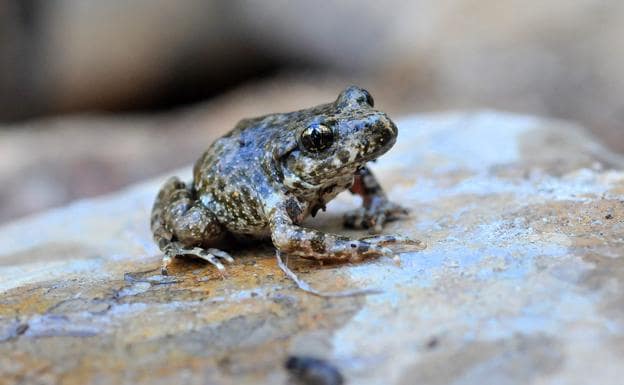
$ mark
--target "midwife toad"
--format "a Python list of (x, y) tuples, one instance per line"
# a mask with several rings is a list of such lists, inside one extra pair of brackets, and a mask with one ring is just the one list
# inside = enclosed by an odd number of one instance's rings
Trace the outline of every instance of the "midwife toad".
[(380, 232), (384, 223), (407, 214), (407, 210), (389, 201), (366, 164), (388, 151), (394, 145), (398, 129), (386, 114), (373, 109), (373, 99), (366, 90), (353, 86), (344, 90), (334, 102), (303, 110), (242, 120), (232, 131), (212, 144), (194, 166), (193, 181), (187, 185), (175, 177), (168, 180), (159, 192), (152, 210), (151, 227), (155, 241), (164, 253), (161, 273), (166, 274), (168, 266), (177, 255), (193, 255), (212, 263), (220, 270), (224, 268), (219, 259), (232, 262), (232, 256), (218, 248), (228, 235), (245, 237), (270, 237), (275, 247), (282, 253), (323, 261), (358, 261), (368, 257), (393, 256), (393, 251), (383, 246), (393, 242), (410, 242), (404, 238), (389, 236), (374, 236), (356, 240), (299, 226), (309, 214), (313, 216), (340, 192), (346, 189), (363, 197), (363, 207), (345, 216), (345, 225), (354, 228), (368, 228), (375, 233)]

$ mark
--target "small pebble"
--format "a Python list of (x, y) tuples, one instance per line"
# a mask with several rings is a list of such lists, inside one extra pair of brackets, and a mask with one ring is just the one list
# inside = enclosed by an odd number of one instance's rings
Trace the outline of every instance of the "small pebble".
[(436, 337), (431, 337), (427, 343), (427, 348), (429, 349), (433, 349), (438, 346), (439, 342), (438, 338)]
[(304, 356), (290, 356), (285, 363), (285, 367), (293, 377), (294, 379), (298, 380), (299, 384), (306, 385), (340, 385), (344, 384), (344, 378), (336, 367), (325, 360), (317, 358)]

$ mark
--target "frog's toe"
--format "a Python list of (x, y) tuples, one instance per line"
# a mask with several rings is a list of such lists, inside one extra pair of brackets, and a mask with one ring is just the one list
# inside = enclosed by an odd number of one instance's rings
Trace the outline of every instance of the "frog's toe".
[(391, 221), (394, 221), (406, 217), (409, 213), (409, 209), (391, 202), (388, 202), (383, 205), (375, 209), (371, 209), (369, 222), (371, 223), (369, 232), (373, 234), (377, 234), (381, 232), (385, 224)]
[(383, 220), (384, 222), (396, 220), (405, 217), (409, 215), (409, 209), (397, 204), (391, 202), (387, 202), (384, 204), (376, 210), (375, 210), (378, 215), (383, 213)]
[(361, 238), (360, 240), (374, 245), (383, 246), (388, 246), (392, 245), (393, 250), (400, 253), (403, 252), (414, 252), (421, 251), (427, 248), (427, 244), (420, 240), (415, 240), (405, 236), (401, 235), (375, 235), (367, 237)]
[(165, 276), (168, 275), (168, 267), (171, 263), (173, 259), (173, 257), (167, 254), (166, 253), (163, 257), (161, 265), (161, 275)]
[(364, 224), (364, 219), (366, 215), (366, 210), (362, 207), (351, 211), (345, 214), (343, 220), (344, 226), (348, 228), (359, 229), (363, 228)]
[(373, 235), (369, 236), (360, 238), (360, 240), (375, 245), (385, 246), (399, 242), (403, 238), (402, 236), (388, 235)]
[(216, 267), (219, 271), (224, 271), (225, 269), (224, 264), (220, 263), (216, 256), (213, 255), (208, 253), (204, 253), (206, 254), (196, 255), (200, 258), (210, 263)]
[(381, 211), (376, 214), (370, 221), (372, 225), (373, 226), (369, 228), (369, 233), (373, 234), (377, 234), (381, 233), (387, 217), (385, 212)]
[(361, 229), (369, 229), (369, 232), (373, 234), (378, 234), (383, 230), (383, 226), (388, 222), (396, 220), (406, 216), (409, 214), (409, 209), (391, 202), (387, 202), (379, 206), (372, 208), (366, 208), (362, 207), (347, 213), (344, 217), (344, 224), (346, 228)]
[[(346, 228), (359, 229), (369, 229), (372, 231), (376, 231), (377, 224), (383, 225), (383, 218), (381, 222), (378, 222), (378, 215), (372, 212), (368, 209), (361, 207), (345, 214), (343, 223)], [(381, 225), (379, 228), (381, 229)]]
[(234, 258), (228, 253), (219, 249), (212, 248), (205, 250), (210, 254), (211, 254), (216, 257), (224, 259), (225, 261), (229, 263), (233, 263), (234, 262)]
[(222, 259), (229, 263), (234, 262), (234, 259), (227, 253), (221, 250), (212, 248), (204, 249), (198, 247), (188, 250), (187, 254), (193, 255), (198, 257), (210, 263), (215, 266), (218, 270), (222, 271), (226, 270), (224, 266), (218, 259)]
[(168, 267), (176, 256), (181, 255), (192, 255), (208, 262), (215, 266), (219, 270), (224, 272), (225, 268), (220, 259), (232, 264), (234, 261), (233, 257), (225, 251), (213, 248), (204, 249), (200, 247), (185, 248), (176, 243), (172, 243), (168, 249), (165, 252), (163, 259), (161, 270), (161, 275), (168, 275)]
[(378, 244), (373, 244), (372, 250), (373, 248), (377, 254), (378, 252), (380, 257), (381, 256), (391, 259), (396, 263), (400, 263), (400, 258), (399, 254), (395, 252), (391, 249), (380, 245)]
[(394, 244), (419, 245), (423, 243), (419, 240), (414, 240), (408, 237), (401, 235), (373, 235), (365, 237), (359, 239), (372, 244), (383, 246)]

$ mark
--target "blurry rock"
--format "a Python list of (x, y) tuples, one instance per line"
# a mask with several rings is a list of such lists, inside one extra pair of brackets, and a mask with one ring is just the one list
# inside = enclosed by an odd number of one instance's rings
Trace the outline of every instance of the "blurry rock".
[(341, 73), (351, 81), (374, 85), (375, 93), (389, 95), (404, 112), (419, 110), (486, 107), (557, 117), (580, 122), (598, 134), (611, 147), (624, 152), (621, 123), (624, 109), (624, 51), (620, 48), (624, 27), (624, 2), (593, 0), (582, 1), (470, 0), (401, 2), (355, 1), (321, 4), (314, 2), (235, 2), (194, 0), (135, 2), (86, 0), (38, 1), (8, 0), (0, 5), (0, 119), (38, 114), (99, 109), (118, 110), (170, 106), (211, 96), (234, 84), (285, 69), (307, 75), (310, 67), (325, 73)]
[(226, 2), (197, 0), (134, 2), (85, 0), (65, 0), (50, 2), (8, 0), (4, 6), (9, 12), (3, 13), (0, 7), (0, 20), (13, 27), (0, 43), (0, 50), (5, 49), (10, 60), (2, 69), (9, 83), (0, 83), (0, 119), (17, 118), (60, 112), (92, 110), (123, 110), (179, 104), (211, 95), (250, 76), (257, 76), (273, 66), (268, 59), (247, 43), (238, 33), (236, 24), (228, 16), (230, 7)]
[[(582, 383), (590, 372), (593, 383), (616, 384), (621, 383), (624, 335), (624, 267), (624, 180), (623, 159), (599, 146), (581, 129), (573, 125), (525, 116), (488, 112), (415, 116), (397, 120), (400, 133), (396, 146), (373, 166), (392, 199), (413, 209), (411, 218), (390, 224), (385, 230), (423, 240), (429, 245), (423, 252), (403, 254), (400, 267), (385, 259), (350, 265), (321, 266), (292, 257), (289, 265), (313, 286), (323, 290), (371, 287), (384, 289), (383, 295), (325, 300), (298, 291), (277, 268), (271, 247), (258, 246), (232, 251), (237, 260), (223, 280), (211, 266), (194, 260), (177, 260), (171, 268), (173, 282), (156, 275), (160, 257), (148, 231), (149, 210), (160, 183), (171, 174), (100, 199), (87, 200), (0, 227), (0, 381), (37, 383), (220, 384), (275, 384), (287, 381), (283, 365), (288, 356), (309, 355), (312, 345), (316, 357), (338, 366), (347, 384), (473, 384)], [(346, 193), (330, 204), (327, 212), (310, 221), (308, 225), (357, 237), (364, 234), (341, 229), (341, 214), (357, 203)]]

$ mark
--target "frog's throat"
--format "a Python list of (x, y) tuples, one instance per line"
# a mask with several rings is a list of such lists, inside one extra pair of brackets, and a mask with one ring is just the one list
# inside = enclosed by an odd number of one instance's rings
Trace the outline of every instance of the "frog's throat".
[(351, 178), (351, 183), (353, 183), (353, 178), (359, 166), (333, 177), (328, 178), (320, 183), (316, 184), (303, 180), (301, 177), (294, 173), (281, 162), (281, 174), (284, 178), (282, 183), (288, 190), (296, 192), (306, 192), (306, 195), (311, 193), (314, 194), (330, 186), (344, 185), (345, 181), (345, 177)]
[(281, 171), (283, 178), (283, 184), (290, 190), (299, 190), (303, 189), (308, 190), (319, 190), (324, 187), (325, 183), (314, 184), (304, 180), (294, 173), (287, 167), (285, 167), (284, 163), (280, 161)]

